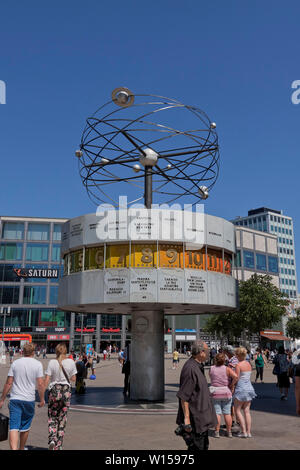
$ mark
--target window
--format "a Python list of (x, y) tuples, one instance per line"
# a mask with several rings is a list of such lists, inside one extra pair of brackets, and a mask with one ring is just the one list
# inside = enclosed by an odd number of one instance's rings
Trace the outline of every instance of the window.
[(235, 256), (235, 267), (241, 267), (241, 252), (238, 250)]
[(24, 223), (10, 222), (4, 222), (3, 227), (2, 238), (9, 240), (20, 240), (24, 238)]
[(3, 287), (0, 287), (0, 304), (18, 304), (19, 302), (19, 286), (7, 286)]
[(4, 243), (0, 245), (0, 260), (22, 260), (22, 253), (23, 245), (19, 243)]
[(249, 268), (255, 269), (254, 262), (254, 253), (249, 251), (244, 251), (243, 256), (244, 263), (244, 267)]
[(62, 229), (61, 225), (55, 224), (54, 223), (53, 232), (53, 241), (61, 241), (61, 229)]
[(260, 270), (265, 271), (267, 270), (267, 266), (266, 255), (256, 253), (256, 269)]
[(273, 256), (268, 256), (268, 271), (272, 273), (278, 273), (278, 258)]
[(26, 304), (31, 304), (29, 305), (37, 304), (41, 305), (46, 304), (46, 286), (35, 286), (33, 287), (25, 286), (24, 289), (23, 303)]
[(55, 286), (51, 287), (50, 288), (50, 305), (57, 305), (58, 301), (58, 287), (53, 287)]
[(33, 241), (45, 241), (49, 240), (49, 228), (50, 228), (49, 224), (48, 224), (28, 223), (28, 228), (27, 239)]
[(48, 251), (49, 249), (48, 245), (44, 244), (27, 244), (26, 251), (26, 260), (29, 261), (48, 261)]
[(60, 254), (61, 246), (59, 245), (53, 244), (52, 247), (52, 252), (51, 261), (54, 262), (59, 262), (60, 260)]
[(274, 220), (273, 215), (270, 215), (270, 220), (273, 221)]

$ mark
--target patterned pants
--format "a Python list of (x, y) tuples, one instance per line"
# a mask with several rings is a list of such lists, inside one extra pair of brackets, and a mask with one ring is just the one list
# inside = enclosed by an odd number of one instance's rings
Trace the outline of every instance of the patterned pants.
[(62, 446), (65, 430), (67, 419), (67, 413), (70, 405), (71, 395), (71, 390), (69, 385), (55, 384), (57, 385), (53, 386), (49, 392), (48, 407), (48, 445), (53, 442), (54, 446), (53, 450), (62, 450)]

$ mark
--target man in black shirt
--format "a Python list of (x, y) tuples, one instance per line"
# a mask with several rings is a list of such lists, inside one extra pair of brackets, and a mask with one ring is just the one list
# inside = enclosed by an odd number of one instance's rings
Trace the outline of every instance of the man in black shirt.
[(179, 408), (176, 422), (183, 427), (184, 432), (183, 436), (188, 446), (189, 452), (197, 452), (201, 450), (208, 450), (209, 445), (208, 430), (215, 427), (217, 420), (216, 414), (210, 396), (208, 386), (204, 373), (204, 364), (209, 356), (209, 349), (203, 341), (200, 340), (193, 343), (191, 351), (191, 358), (187, 360), (182, 369), (180, 379), (180, 388), (177, 396), (179, 399)]
[(296, 412), (300, 417), (300, 364), (298, 364), (295, 369), (295, 388), (296, 406)]

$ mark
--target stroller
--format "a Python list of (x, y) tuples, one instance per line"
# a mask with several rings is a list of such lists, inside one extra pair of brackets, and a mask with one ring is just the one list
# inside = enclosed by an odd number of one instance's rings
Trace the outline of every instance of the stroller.
[(76, 366), (77, 372), (76, 376), (75, 389), (75, 393), (80, 394), (84, 394), (86, 390), (85, 377), (86, 379), (86, 368), (83, 362), (82, 361), (78, 361), (77, 363), (76, 361)]

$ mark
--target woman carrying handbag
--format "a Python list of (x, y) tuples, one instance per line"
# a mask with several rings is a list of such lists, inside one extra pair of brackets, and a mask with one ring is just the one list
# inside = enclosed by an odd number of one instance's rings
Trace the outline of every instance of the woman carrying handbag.
[(48, 410), (48, 445), (49, 450), (62, 450), (63, 441), (67, 419), (67, 413), (70, 405), (71, 397), (71, 381), (75, 382), (77, 371), (74, 360), (67, 358), (67, 349), (65, 344), (62, 343), (57, 345), (55, 350), (56, 354), (56, 359), (50, 360), (45, 375), (45, 387), (49, 387)]

